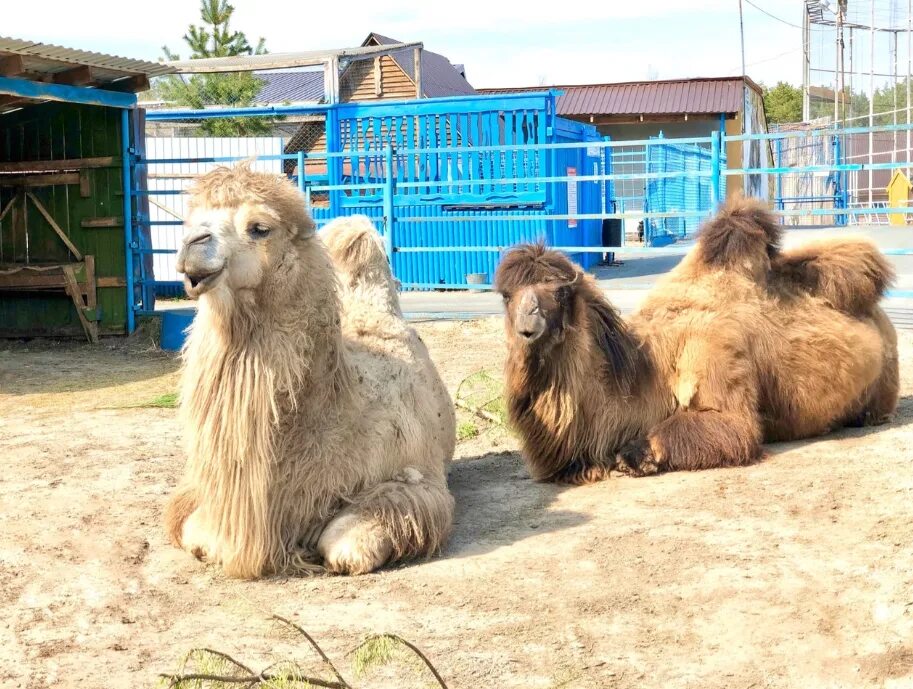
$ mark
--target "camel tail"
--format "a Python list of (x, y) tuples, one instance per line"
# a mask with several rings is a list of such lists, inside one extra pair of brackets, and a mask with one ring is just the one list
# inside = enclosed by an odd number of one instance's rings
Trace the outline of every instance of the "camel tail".
[(893, 267), (872, 242), (863, 238), (838, 238), (818, 241), (783, 251), (773, 263), (772, 268), (782, 282), (825, 300), (834, 308), (853, 315), (864, 315), (870, 313), (894, 282), (895, 274)]
[(735, 195), (722, 206), (716, 215), (703, 226), (698, 237), (698, 250), (700, 258), (708, 266), (725, 268), (744, 265), (747, 260), (752, 264), (765, 263), (779, 252), (782, 231), (775, 218), (761, 200)]

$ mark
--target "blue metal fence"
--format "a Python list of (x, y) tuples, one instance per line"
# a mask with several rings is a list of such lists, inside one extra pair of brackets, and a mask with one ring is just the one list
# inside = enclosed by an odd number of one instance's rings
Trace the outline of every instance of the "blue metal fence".
[[(626, 254), (655, 251), (684, 251), (700, 222), (712, 212), (730, 187), (749, 177), (766, 179), (776, 211), (782, 218), (807, 217), (843, 222), (872, 211), (847, 199), (846, 175), (910, 167), (909, 161), (847, 164), (837, 155), (805, 165), (785, 164), (782, 155), (772, 167), (729, 167), (724, 153), (729, 142), (754, 141), (781, 147), (789, 140), (831, 142), (869, 129), (721, 136), (616, 142), (599, 136), (594, 128), (554, 116), (554, 94), (538, 94), (532, 99), (451, 99), (395, 104), (393, 111), (381, 109), (386, 104), (346, 105), (326, 110), (328, 152), (298, 152), (257, 158), (259, 163), (274, 162), (290, 174), (305, 194), (310, 211), (320, 226), (337, 216), (361, 213), (373, 218), (384, 237), (393, 270), (405, 289), (488, 289), (502, 252), (518, 242), (542, 239), (589, 267), (605, 253)], [(815, 208), (783, 193), (788, 181), (799, 175), (836, 179), (840, 194), (815, 194)], [(623, 232), (615, 243), (605, 240), (606, 221), (644, 221), (644, 245), (628, 245)], [(150, 172), (162, 165), (231, 162), (238, 158), (141, 159), (137, 163)], [(163, 225), (179, 231), (180, 219), (156, 220), (139, 216), (133, 225)], [(136, 233), (134, 243), (136, 255), (174, 251), (145, 245)], [(139, 285), (156, 282), (137, 260), (135, 279)], [(181, 194), (179, 189), (135, 189), (134, 194), (158, 195)], [(177, 120), (177, 113), (149, 113), (150, 119)], [(879, 208), (882, 214), (909, 214), (910, 208)], [(873, 129), (903, 131), (901, 125)], [(684, 241), (681, 249), (667, 245)], [(192, 116), (215, 116), (206, 111)]]

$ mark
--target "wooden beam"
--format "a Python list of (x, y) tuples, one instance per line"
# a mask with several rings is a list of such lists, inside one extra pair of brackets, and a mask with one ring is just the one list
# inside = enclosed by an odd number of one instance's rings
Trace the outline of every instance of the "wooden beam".
[(17, 199), (15, 195), (0, 212), (0, 221), (2, 221), (8, 213)]
[(76, 170), (115, 167), (121, 167), (121, 159), (111, 156), (105, 157), (55, 160), (51, 161), (25, 161), (0, 163), (0, 173), (13, 173), (20, 172), (24, 173), (37, 172), (64, 172)]
[(104, 228), (119, 227), (123, 226), (123, 218), (118, 216), (111, 216), (109, 217), (83, 218), (80, 224), (82, 228)]
[(0, 76), (7, 77), (11, 77), (19, 75), (24, 72), (23, 62), (21, 56), (17, 55), (4, 55), (0, 57)]
[(0, 93), (6, 93), (34, 100), (68, 102), (128, 109), (136, 107), (137, 99), (135, 94), (95, 88), (91, 89), (83, 87), (60, 84), (39, 83), (23, 79), (18, 79), (0, 76)]
[(96, 286), (97, 284), (95, 270), (95, 261), (93, 255), (87, 255), (85, 258), (85, 271), (86, 279), (84, 291), (85, 291), (87, 308), (94, 311), (97, 307), (97, 295)]
[(71, 85), (76, 86), (87, 84), (93, 81), (93, 73), (90, 67), (83, 65), (53, 74), (53, 79), (54, 83)]
[(147, 75), (135, 75), (128, 78), (104, 84), (105, 89), (117, 92), (126, 92), (133, 93), (150, 90), (150, 83)]
[(73, 266), (66, 265), (62, 267), (66, 285), (66, 290), (73, 302), (77, 312), (78, 317), (88, 340), (93, 344), (98, 342), (98, 331), (96, 322), (90, 322), (86, 317), (84, 310), (86, 306), (83, 302), (83, 297), (75, 276), (75, 271)]
[(382, 94), (382, 78), (381, 59), (379, 55), (373, 59), (374, 77), (374, 95), (379, 98)]
[(70, 173), (60, 173), (25, 175), (0, 175), (0, 187), (27, 187), (31, 188), (64, 185), (72, 185), (79, 184), (80, 180), (80, 174), (75, 172)]
[(58, 235), (63, 242), (78, 261), (82, 261), (82, 255), (63, 230), (59, 226), (33, 193), (27, 191), (26, 195), (30, 199), (41, 214)]
[(126, 282), (125, 278), (119, 277), (100, 277), (96, 279), (96, 286), (99, 288), (121, 288), (126, 287)]

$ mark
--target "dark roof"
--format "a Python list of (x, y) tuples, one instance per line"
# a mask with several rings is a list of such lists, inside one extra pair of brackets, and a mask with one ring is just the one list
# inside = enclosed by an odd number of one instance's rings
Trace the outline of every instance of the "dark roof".
[(268, 72), (256, 73), (256, 77), (261, 80), (263, 84), (255, 100), (256, 103), (273, 103), (311, 101), (320, 102), (324, 95), (324, 75), (322, 71), (287, 71), (283, 72)]
[(552, 89), (564, 91), (557, 101), (557, 114), (562, 116), (668, 114), (712, 114), (741, 112), (743, 105), (743, 82), (760, 94), (762, 90), (748, 77), (723, 77), (719, 78), (699, 78), (676, 80), (583, 85), (547, 86), (520, 88), (478, 89), (480, 93), (510, 93), (528, 91), (541, 91)]
[[(443, 55), (422, 49), (421, 54), (422, 89), (424, 97), (429, 98), (464, 95), (474, 95), (476, 91), (463, 76), (461, 65), (459, 70)], [(392, 54), (391, 57), (410, 79), (414, 79), (414, 68), (412, 50), (405, 54)], [(362, 44), (364, 46), (370, 44), (372, 40), (381, 45), (387, 45), (401, 43), (401, 41), (372, 32)]]

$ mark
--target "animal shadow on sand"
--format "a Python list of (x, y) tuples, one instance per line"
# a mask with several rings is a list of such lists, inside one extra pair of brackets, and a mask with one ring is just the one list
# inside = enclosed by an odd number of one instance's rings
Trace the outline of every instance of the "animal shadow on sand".
[(567, 486), (537, 482), (531, 479), (518, 452), (501, 452), (457, 460), (450, 466), (448, 484), (456, 502), (454, 530), (443, 554), (444, 559), (479, 555), (542, 533), (575, 527), (589, 520), (586, 514), (548, 508)]
[(856, 427), (848, 426), (819, 437), (793, 441), (765, 444), (764, 449), (766, 454), (773, 456), (801, 447), (807, 446), (817, 442), (836, 440), (864, 438), (895, 428), (901, 428), (913, 424), (913, 395), (900, 396), (892, 421), (882, 425)]

